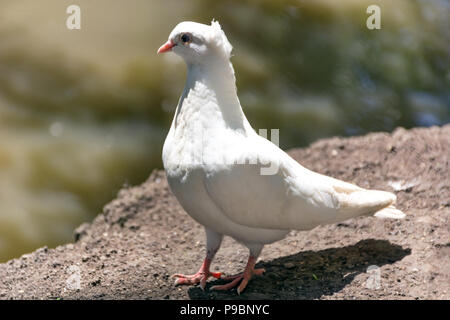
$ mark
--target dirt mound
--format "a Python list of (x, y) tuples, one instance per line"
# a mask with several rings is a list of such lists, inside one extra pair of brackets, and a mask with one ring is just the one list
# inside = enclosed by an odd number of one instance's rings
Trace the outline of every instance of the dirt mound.
[[(266, 269), (266, 275), (253, 279), (240, 297), (235, 291), (221, 292), (203, 291), (197, 287), (175, 287), (170, 275), (177, 272), (190, 273), (196, 272), (204, 256), (204, 230), (185, 213), (169, 190), (163, 172), (155, 171), (147, 181), (139, 186), (122, 189), (115, 200), (108, 204), (92, 223), (80, 226), (75, 232), (75, 242), (52, 249), (43, 248), (0, 265), (0, 298), (5, 299), (108, 299), (366, 299), (449, 299), (448, 284), (450, 280), (449, 243), (450, 184), (449, 165), (450, 143), (450, 124), (440, 128), (398, 129), (391, 134), (376, 133), (361, 137), (327, 139), (319, 141), (305, 149), (292, 150), (290, 154), (305, 166), (315, 171), (354, 183), (366, 188), (381, 189), (396, 192), (398, 199), (397, 207), (408, 214), (405, 220), (384, 220), (368, 217), (353, 219), (342, 223), (319, 227), (307, 232), (292, 231), (286, 239), (265, 247), (257, 265)], [(213, 264), (213, 269), (232, 274), (242, 271), (247, 258), (247, 250), (227, 237)], [(207, 287), (222, 282), (209, 280)]]

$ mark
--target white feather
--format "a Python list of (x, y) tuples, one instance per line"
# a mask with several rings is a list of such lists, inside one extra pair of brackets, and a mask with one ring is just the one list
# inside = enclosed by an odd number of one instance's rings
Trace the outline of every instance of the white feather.
[(393, 206), (389, 206), (389, 207), (382, 209), (378, 211), (374, 214), (374, 216), (379, 218), (400, 219), (404, 219), (406, 215), (401, 211), (397, 209)]
[[(322, 224), (333, 223), (358, 216), (373, 214), (380, 217), (401, 218), (405, 215), (393, 207), (396, 195), (382, 191), (366, 190), (355, 185), (316, 173), (305, 168), (272, 143), (256, 134), (245, 117), (236, 93), (234, 70), (229, 60), (231, 46), (217, 21), (210, 26), (188, 23), (179, 24), (173, 34), (185, 27), (193, 34), (205, 35), (200, 37), (215, 44), (206, 43), (207, 51), (202, 59), (185, 57), (188, 67), (187, 81), (163, 149), (163, 161), (170, 187), (184, 209), (197, 221), (217, 233), (231, 236), (245, 243), (271, 243), (284, 237), (291, 229), (308, 230)], [(261, 173), (271, 165), (275, 173), (267, 176)], [(178, 52), (181, 56), (192, 54), (183, 49)]]

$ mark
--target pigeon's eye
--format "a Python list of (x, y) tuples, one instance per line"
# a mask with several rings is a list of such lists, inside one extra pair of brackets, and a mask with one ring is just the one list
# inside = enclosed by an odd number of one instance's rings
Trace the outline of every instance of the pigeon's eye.
[(189, 34), (185, 33), (183, 35), (182, 33), (180, 40), (181, 38), (181, 41), (185, 44), (187, 44), (191, 42), (191, 36)]

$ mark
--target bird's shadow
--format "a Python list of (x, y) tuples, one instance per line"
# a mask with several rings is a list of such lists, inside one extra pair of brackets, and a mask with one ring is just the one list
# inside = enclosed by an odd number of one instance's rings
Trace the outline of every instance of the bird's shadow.
[[(410, 254), (412, 250), (391, 243), (385, 240), (366, 239), (353, 245), (316, 251), (302, 251), (298, 253), (268, 261), (260, 261), (256, 267), (267, 269), (265, 275), (260, 277), (256, 276), (249, 283), (242, 295), (237, 295), (236, 290), (224, 291), (212, 291), (208, 289), (214, 285), (226, 283), (222, 280), (218, 280), (209, 282), (204, 292), (198, 287), (193, 287), (188, 290), (188, 295), (192, 299), (317, 299), (325, 295), (330, 295), (341, 290), (353, 281), (356, 276), (361, 273), (366, 273), (368, 267), (374, 265), (380, 267), (386, 264), (391, 264)], [(360, 285), (362, 290), (368, 290), (365, 282)]]

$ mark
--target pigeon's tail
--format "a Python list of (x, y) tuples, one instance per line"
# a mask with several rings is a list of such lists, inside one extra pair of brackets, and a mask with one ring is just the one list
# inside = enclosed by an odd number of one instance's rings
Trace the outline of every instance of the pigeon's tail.
[[(369, 215), (374, 215), (375, 217), (385, 219), (383, 218), (396, 219), (403, 219), (406, 215), (401, 211), (395, 208), (394, 204), (396, 201), (396, 196), (392, 193), (384, 191), (372, 190), (364, 190), (360, 194), (372, 200), (374, 206), (373, 206), (371, 211), (369, 211)], [(363, 196), (363, 202), (364, 198)]]
[(339, 193), (341, 210), (345, 212), (350, 217), (354, 217), (360, 215), (373, 215), (379, 218), (404, 219), (405, 214), (393, 206), (396, 201), (396, 196), (392, 193), (384, 191), (374, 190), (368, 190), (362, 189), (343, 192), (335, 187), (336, 191), (340, 191)]
[(397, 209), (392, 205), (390, 205), (390, 206), (376, 212), (374, 215), (376, 217), (384, 219), (384, 218), (397, 219), (401, 219), (405, 218), (406, 214), (401, 211)]

